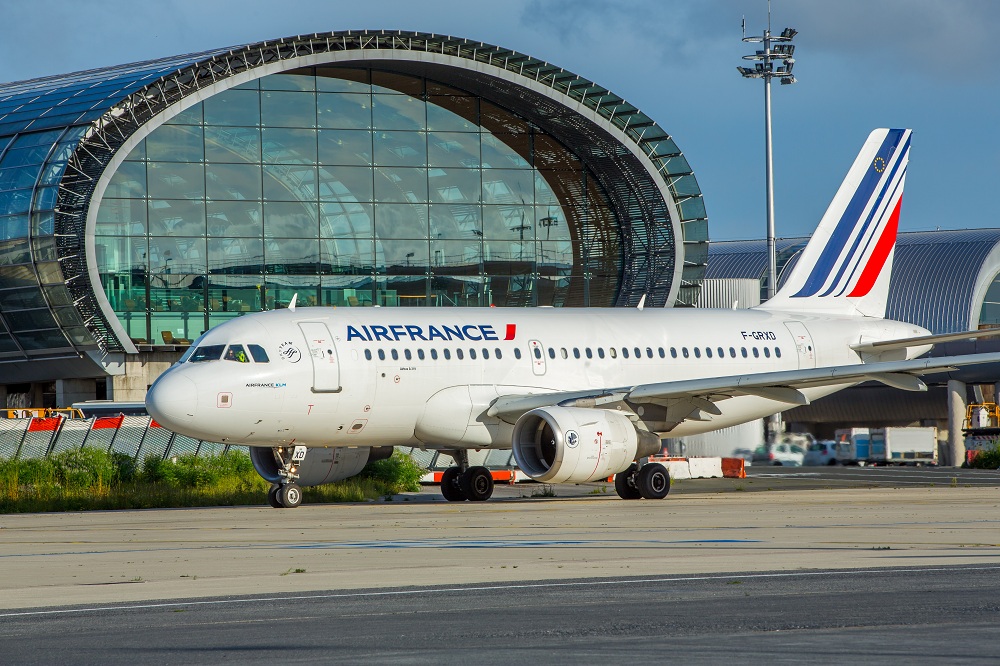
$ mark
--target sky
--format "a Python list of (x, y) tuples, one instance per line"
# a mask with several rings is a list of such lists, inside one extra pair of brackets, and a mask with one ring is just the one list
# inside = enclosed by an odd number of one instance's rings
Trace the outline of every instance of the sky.
[[(742, 79), (736, 69), (756, 45), (741, 43), (741, 21), (745, 16), (747, 35), (760, 35), (767, 25), (767, 0), (510, 0), (500, 3), (471, 0), (271, 0), (32, 0), (0, 0), (0, 81), (15, 81), (289, 36), (348, 29), (398, 29), (431, 32), (487, 42), (534, 56), (601, 84), (644, 111), (672, 136), (690, 161), (705, 197), (711, 240), (763, 238), (765, 228), (763, 82)], [(908, 127), (914, 132), (900, 226), (901, 231), (1000, 227), (992, 195), (1000, 183), (1000, 44), (993, 34), (1000, 26), (1000, 2), (985, 0), (773, 0), (772, 31), (796, 27), (795, 85), (772, 86), (776, 231), (779, 237), (808, 235), (814, 229), (869, 132), (876, 127)]]

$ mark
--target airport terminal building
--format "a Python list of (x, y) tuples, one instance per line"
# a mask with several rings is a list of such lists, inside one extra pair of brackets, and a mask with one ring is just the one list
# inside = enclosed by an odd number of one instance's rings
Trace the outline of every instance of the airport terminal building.
[(346, 31), (300, 37), (0, 85), (0, 403), (15, 407), (64, 405), (85, 398), (141, 399), (150, 381), (203, 331), (230, 318), (287, 305), (295, 293), (300, 305), (349, 306), (624, 306), (693, 304), (706, 269), (708, 231), (704, 201), (691, 167), (669, 134), (624, 99), (587, 79), (527, 55), (478, 42), (423, 33)]

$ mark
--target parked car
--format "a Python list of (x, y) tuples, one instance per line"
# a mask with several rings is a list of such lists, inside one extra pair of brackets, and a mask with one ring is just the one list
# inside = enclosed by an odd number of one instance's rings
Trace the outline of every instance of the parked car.
[(753, 457), (753, 450), (746, 448), (740, 448), (733, 451), (733, 457), (741, 458), (745, 461), (745, 465), (748, 466), (752, 465)]
[(837, 465), (836, 442), (832, 440), (822, 440), (813, 443), (808, 448), (804, 456), (803, 463), (804, 466), (823, 466), (830, 465)]
[(759, 464), (781, 466), (802, 466), (805, 453), (804, 450), (800, 445), (784, 442), (773, 444), (765, 444), (757, 448), (753, 454), (753, 464)]

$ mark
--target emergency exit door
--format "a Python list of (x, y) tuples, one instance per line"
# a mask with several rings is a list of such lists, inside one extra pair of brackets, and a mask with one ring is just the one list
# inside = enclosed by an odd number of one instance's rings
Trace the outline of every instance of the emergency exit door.
[(339, 362), (333, 339), (326, 324), (321, 322), (300, 322), (299, 326), (304, 336), (311, 361), (313, 374), (312, 390), (316, 393), (337, 392), (341, 390)]

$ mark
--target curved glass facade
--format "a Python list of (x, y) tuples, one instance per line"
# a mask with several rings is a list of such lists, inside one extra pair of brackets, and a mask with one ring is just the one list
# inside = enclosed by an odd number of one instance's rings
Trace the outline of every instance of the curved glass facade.
[(104, 292), (133, 341), (155, 343), (192, 339), (209, 327), (244, 313), (286, 306), (294, 293), (302, 305), (365, 306), (613, 305), (621, 270), (618, 223), (603, 192), (572, 151), (525, 120), (479, 97), (428, 79), (386, 71), (327, 66), (273, 74), (212, 96), (152, 131), (128, 156), (111, 178), (96, 216), (96, 259)]

